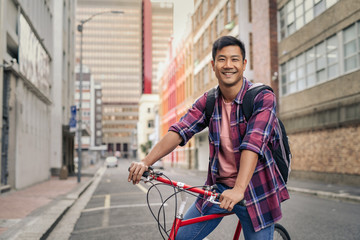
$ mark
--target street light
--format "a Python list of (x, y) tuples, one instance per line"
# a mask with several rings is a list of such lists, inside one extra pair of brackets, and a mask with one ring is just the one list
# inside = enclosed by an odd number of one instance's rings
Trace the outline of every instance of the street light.
[(104, 12), (99, 12), (92, 15), (88, 18), (84, 20), (80, 20), (80, 24), (77, 27), (77, 29), (80, 33), (80, 39), (81, 37), (80, 44), (80, 64), (79, 85), (79, 104), (78, 106), (79, 110), (78, 131), (78, 168), (77, 181), (80, 182), (81, 180), (81, 173), (82, 157), (81, 159), (82, 151), (81, 141), (82, 133), (82, 88), (83, 70), (82, 57), (83, 37), (83, 28), (84, 24), (88, 22), (94, 18), (96, 16), (97, 16), (110, 13), (117, 14), (124, 14), (124, 12), (122, 11), (102, 11)]

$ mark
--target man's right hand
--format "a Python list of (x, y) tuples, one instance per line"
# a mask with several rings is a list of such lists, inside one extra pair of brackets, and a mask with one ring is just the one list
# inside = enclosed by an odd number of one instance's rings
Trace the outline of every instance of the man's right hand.
[(148, 170), (148, 166), (144, 163), (141, 161), (139, 162), (132, 162), (130, 166), (129, 171), (128, 182), (133, 182), (133, 184), (137, 184), (139, 183), (142, 176), (144, 172)]

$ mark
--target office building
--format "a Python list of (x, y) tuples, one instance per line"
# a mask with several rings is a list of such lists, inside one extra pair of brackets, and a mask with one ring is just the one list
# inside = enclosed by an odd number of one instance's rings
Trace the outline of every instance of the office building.
[(316, 178), (324, 178), (329, 181), (352, 181), (356, 179), (359, 184), (360, 164), (359, 156), (360, 126), (360, 86), (359, 82), (360, 74), (360, 8), (359, 1), (353, 0), (342, 1), (336, 0), (311, 0), (303, 1), (292, 0), (288, 1), (277, 1), (278, 14), (279, 18), (278, 31), (279, 47), (278, 45), (280, 88), (280, 116), (287, 128), (293, 155), (293, 174), (298, 174)]
[(72, 171), (73, 164), (73, 143), (74, 135), (69, 132), (70, 108), (73, 103), (74, 69), (74, 46), (75, 6), (72, 0), (56, 1), (40, 1), (8, 0), (0, 2), (0, 47), (0, 56), (1, 60), (0, 77), (2, 114), (1, 121), (2, 125), (1, 140), (2, 149), (1, 160), (1, 189), (8, 187), (18, 189), (23, 188), (48, 179), (51, 173), (56, 174), (64, 165)]

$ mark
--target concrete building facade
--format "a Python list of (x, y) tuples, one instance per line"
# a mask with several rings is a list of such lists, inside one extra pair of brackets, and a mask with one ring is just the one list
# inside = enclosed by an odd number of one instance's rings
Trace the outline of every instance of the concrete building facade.
[(280, 115), (288, 130), (294, 159), (293, 164), (294, 172), (318, 178), (325, 178), (330, 181), (346, 180), (345, 176), (355, 177), (360, 175), (359, 149), (360, 123), (360, 86), (359, 82), (360, 72), (360, 6), (358, 1), (354, 0), (338, 1), (334, 0), (310, 1), (277, 1), (279, 21), (278, 30), (279, 45), (278, 50), (279, 57), (280, 97)]
[[(70, 164), (73, 149), (71, 143), (73, 137), (68, 130), (70, 111), (73, 98), (69, 90), (73, 89), (74, 78), (73, 67), (74, 62), (73, 57), (74, 18), (75, 6), (74, 1), (37, 1), (8, 0), (0, 2), (0, 57), (3, 64), (0, 73), (0, 82), (2, 97), (2, 133), (1, 141), (2, 145), (1, 172), (1, 185), (19, 189), (50, 178), (51, 172), (57, 172), (61, 166)], [(61, 29), (58, 33), (53, 29)]]

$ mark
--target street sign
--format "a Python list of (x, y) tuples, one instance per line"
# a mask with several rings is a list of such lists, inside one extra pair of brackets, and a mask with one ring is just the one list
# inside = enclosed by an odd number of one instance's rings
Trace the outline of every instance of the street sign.
[(71, 108), (71, 116), (76, 116), (76, 114), (77, 110), (75, 105), (72, 105)]

